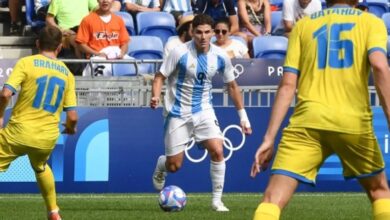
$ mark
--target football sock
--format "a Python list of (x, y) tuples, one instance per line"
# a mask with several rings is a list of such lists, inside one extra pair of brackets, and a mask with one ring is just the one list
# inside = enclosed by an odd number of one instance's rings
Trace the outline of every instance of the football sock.
[(166, 157), (165, 155), (161, 155), (158, 159), (157, 163), (157, 167), (159, 171), (163, 172), (167, 172), (167, 169), (165, 164), (166, 162)]
[(210, 168), (210, 173), (212, 184), (212, 203), (221, 201), (222, 194), (224, 185), (225, 174), (226, 166), (224, 159), (223, 161), (217, 162), (211, 161)]
[(373, 202), (373, 212), (374, 220), (390, 220), (390, 199), (379, 199)]
[(279, 220), (280, 214), (280, 208), (276, 205), (272, 203), (261, 203), (256, 210), (255, 213), (253, 220)]
[(53, 174), (49, 166), (47, 164), (44, 171), (39, 173), (36, 173), (36, 178), (42, 195), (46, 205), (48, 211), (58, 210), (59, 209), (56, 202), (56, 198), (55, 183)]

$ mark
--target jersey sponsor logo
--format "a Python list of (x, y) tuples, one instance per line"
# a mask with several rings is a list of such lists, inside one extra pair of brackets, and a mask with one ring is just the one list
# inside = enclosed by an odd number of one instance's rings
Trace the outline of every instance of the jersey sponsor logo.
[(103, 32), (95, 32), (94, 35), (97, 41), (98, 40), (109, 40), (107, 41), (115, 40), (119, 39), (119, 33), (115, 32), (108, 33), (105, 31), (101, 31)]

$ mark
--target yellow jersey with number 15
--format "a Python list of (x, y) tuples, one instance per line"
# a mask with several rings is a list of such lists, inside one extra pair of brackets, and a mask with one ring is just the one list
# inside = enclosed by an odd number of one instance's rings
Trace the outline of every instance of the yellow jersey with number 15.
[(62, 110), (70, 110), (76, 107), (75, 80), (73, 75), (68, 69), (63, 62), (40, 55), (34, 55), (23, 58), (17, 62), (8, 80), (4, 86), (10, 89), (15, 93), (20, 89), (17, 101), (12, 111), (11, 117), (4, 131), (8, 138), (12, 139), (14, 142), (33, 147), (44, 149), (53, 148), (59, 135), (59, 123)]
[(368, 86), (370, 67), (368, 55), (375, 51), (380, 51), (386, 54), (387, 32), (383, 21), (371, 14), (344, 5), (326, 9), (315, 13), (300, 20), (293, 29), (289, 39), (288, 50), (284, 66), (284, 72), (290, 72), (298, 74), (297, 104), (290, 120), (290, 126), (311, 128), (356, 134), (372, 132), (372, 114), (369, 101)]

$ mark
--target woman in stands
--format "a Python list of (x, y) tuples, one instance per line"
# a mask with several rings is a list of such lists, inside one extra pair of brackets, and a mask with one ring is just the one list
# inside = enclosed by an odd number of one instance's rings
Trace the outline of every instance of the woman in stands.
[(240, 37), (236, 37), (232, 39), (231, 40), (230, 29), (231, 25), (228, 19), (221, 19), (216, 22), (214, 30), (216, 38), (216, 40), (214, 44), (222, 48), (226, 51), (230, 58), (249, 58), (247, 45), (246, 47), (245, 43), (245, 39), (241, 39), (244, 41), (236, 40)]
[(238, 0), (237, 7), (238, 5), (238, 12), (240, 23), (240, 31), (241, 31), (247, 34), (247, 40), (250, 45), (254, 37), (264, 35), (269, 35), (271, 31), (271, 11), (270, 4), (268, 0)]

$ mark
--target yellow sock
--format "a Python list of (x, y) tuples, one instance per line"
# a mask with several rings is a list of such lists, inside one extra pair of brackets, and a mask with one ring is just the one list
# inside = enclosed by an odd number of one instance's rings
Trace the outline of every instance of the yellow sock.
[(258, 207), (255, 213), (253, 220), (279, 220), (280, 214), (280, 209), (277, 205), (270, 203), (261, 203)]
[(379, 199), (373, 202), (373, 210), (374, 220), (390, 220), (390, 199)]
[(45, 171), (38, 173), (36, 173), (36, 178), (42, 195), (46, 205), (47, 209), (48, 212), (59, 209), (56, 202), (56, 198), (55, 183), (53, 174), (49, 166), (47, 164), (45, 167)]

